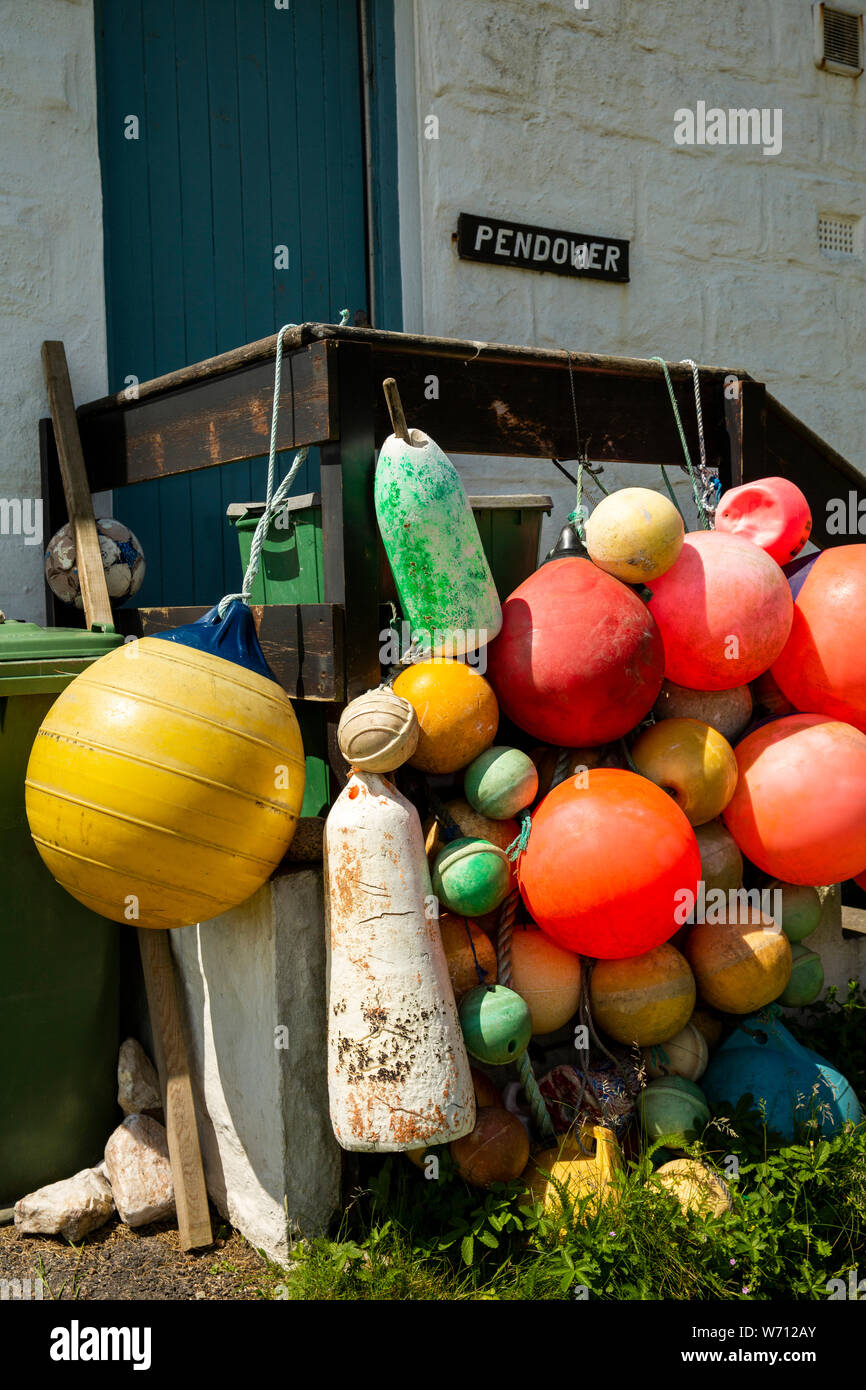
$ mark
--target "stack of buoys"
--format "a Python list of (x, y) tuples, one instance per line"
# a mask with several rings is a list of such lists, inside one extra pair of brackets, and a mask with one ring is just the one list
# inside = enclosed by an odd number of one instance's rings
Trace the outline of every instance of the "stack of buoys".
[[(492, 1069), (554, 1053), (541, 1089), (559, 1126), (581, 1124), (600, 1098), (590, 1080), (600, 1064), (616, 1071), (624, 1089), (623, 1121), (635, 1104), (646, 1138), (680, 1150), (700, 1136), (711, 1115), (702, 1084), (736, 1020), (772, 1005), (800, 1006), (821, 992), (821, 959), (803, 940), (816, 928), (821, 904), (814, 887), (866, 872), (866, 635), (855, 598), (866, 578), (866, 545), (797, 560), (812, 522), (804, 494), (783, 478), (733, 488), (718, 504), (716, 530), (687, 533), (674, 503), (644, 488), (622, 489), (606, 497), (588, 519), (583, 553), (555, 552), (496, 607), (454, 471), (427, 436), (410, 434), (400, 445), (388, 440), (377, 481), (377, 512), (407, 618), (451, 634), (451, 657), (437, 641), (395, 677), (392, 694), (414, 712), (392, 710), (386, 726), (428, 788), (427, 851), (442, 951), (468, 1057)], [(501, 1101), (479, 1096), (476, 1120), (450, 1144), (457, 1171), (478, 1187), (515, 1177), (534, 1100), (512, 1080)], [(670, 1187), (686, 1205), (726, 1205), (726, 1193), (706, 1170), (670, 1172)], [(571, 1149), (540, 1154), (552, 1170), (587, 1159)], [(575, 1065), (554, 1054), (574, 1028)], [(507, 900), (499, 963), (491, 938)], [(644, 1086), (640, 1090), (625, 1060), (642, 1057)], [(453, 658), (461, 650), (485, 657), (473, 663)], [(448, 536), (448, 506), (458, 518), (453, 538)], [(437, 474), (432, 493), (423, 475), (427, 466)], [(819, 796), (821, 815), (802, 814)], [(434, 536), (422, 500), (441, 528)], [(458, 615), (475, 633), (459, 634)]]

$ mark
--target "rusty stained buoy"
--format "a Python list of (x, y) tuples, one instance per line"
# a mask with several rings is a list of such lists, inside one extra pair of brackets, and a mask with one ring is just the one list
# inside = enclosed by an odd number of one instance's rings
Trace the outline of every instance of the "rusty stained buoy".
[(473, 1083), (439, 930), (418, 811), (393, 786), (375, 774), (355, 771), (329, 814), (325, 834), (327, 939), (329, 944), (328, 1079), (331, 1122), (339, 1145), (350, 1151), (393, 1152), (448, 1142), (472, 1131), (477, 1117)]

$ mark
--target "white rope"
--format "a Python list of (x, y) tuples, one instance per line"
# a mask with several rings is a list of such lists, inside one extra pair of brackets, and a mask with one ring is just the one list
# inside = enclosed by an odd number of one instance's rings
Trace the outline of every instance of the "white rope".
[[(277, 434), (279, 414), (283, 345), (283, 335), (291, 329), (297, 328), (298, 324), (286, 324), (278, 331), (276, 343), (275, 372), (269, 452), (266, 501), (264, 510), (255, 530), (241, 592), (224, 596), (218, 606), (219, 617), (223, 617), (229, 605), (238, 599), (248, 606), (253, 586), (259, 569), (261, 554), (271, 520), (285, 500), (298, 471), (306, 460), (310, 449), (307, 445), (297, 451), (288, 472), (275, 491)], [(349, 310), (344, 308), (341, 312), (340, 326), (345, 326), (349, 317)]]

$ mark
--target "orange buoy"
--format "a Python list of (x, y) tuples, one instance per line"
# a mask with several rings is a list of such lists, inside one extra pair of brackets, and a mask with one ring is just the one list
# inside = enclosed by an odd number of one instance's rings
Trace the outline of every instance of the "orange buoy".
[(781, 690), (797, 710), (833, 716), (866, 731), (866, 544), (853, 544), (831, 548), (821, 553), (810, 567), (795, 600), (792, 627), (787, 642), (772, 667), (772, 675)]
[(683, 812), (666, 793), (646, 779), (626, 770), (599, 768), (562, 783), (547, 795), (533, 814), (528, 847), (518, 858), (518, 883), (531, 917), (545, 933), (565, 949), (607, 960), (636, 956), (660, 945), (676, 931), (675, 912), (683, 888), (696, 893), (701, 867), (696, 835)]
[(430, 773), (450, 773), (463, 768), (494, 742), (499, 716), (497, 701), (490, 684), (473, 668), (460, 662), (437, 659), (416, 663), (405, 670), (394, 680), (393, 691), (411, 704), (417, 716), (420, 730), (417, 747), (409, 761), (410, 765)]
[[(495, 949), (487, 936), (471, 921), (449, 912), (441, 912), (439, 918), (439, 929), (455, 999), (459, 1002), (462, 995), (480, 983), (495, 984), (497, 979), (497, 965)], [(478, 966), (484, 973), (479, 977)]]
[(792, 970), (791, 946), (783, 932), (757, 910), (749, 908), (738, 914), (741, 920), (697, 924), (691, 931), (685, 945), (685, 954), (692, 968), (701, 998), (711, 1006), (727, 1013), (746, 1014), (762, 1008), (777, 998), (787, 986)]
[(676, 684), (700, 691), (724, 690), (745, 684), (764, 672), (780, 655), (791, 629), (793, 606), (790, 588), (778, 564), (764, 551), (747, 539), (717, 531), (688, 533), (679, 558), (665, 574), (653, 581), (649, 609), (659, 626), (665, 649), (665, 676)]
[(730, 489), (720, 498), (715, 516), (715, 531), (736, 535), (752, 542), (768, 553), (779, 565), (783, 565), (799, 554), (809, 537), (813, 525), (808, 501), (800, 489), (787, 478), (777, 476), (764, 478)]
[(478, 1068), (470, 1066), (470, 1070), (476, 1097), (476, 1104), (479, 1110), (483, 1107), (495, 1107), (504, 1108), (502, 1097), (494, 1082), (483, 1072)]
[(514, 1181), (521, 1175), (529, 1159), (530, 1145), (526, 1131), (518, 1118), (499, 1105), (478, 1109), (474, 1130), (449, 1145), (451, 1156), (460, 1175), (473, 1186), (485, 1188), (494, 1182)]
[(633, 591), (585, 559), (568, 557), (552, 561), (533, 573), (509, 597), (503, 606), (503, 629), (488, 649), (488, 674), (504, 712), (519, 727), (539, 739), (560, 747), (597, 746), (624, 735), (644, 717), (658, 696), (663, 675), (664, 653), (657, 626), (644, 604)]
[(687, 1024), (694, 1008), (696, 995), (695, 981), (687, 960), (674, 946), (664, 944), (639, 956), (623, 959), (597, 961), (590, 980), (590, 997), (594, 1020), (609, 1036), (624, 1044), (649, 1047), (675, 1037)]
[(581, 984), (581, 964), (578, 956), (558, 946), (540, 931), (533, 928), (515, 928), (511, 941), (512, 987), (528, 1004), (532, 1018), (533, 1035), (552, 1033), (569, 1021), (579, 1007)]
[(771, 721), (754, 730), (735, 749), (740, 774), (737, 789), (721, 817), (745, 856), (770, 876), (799, 885), (834, 884), (862, 870), (866, 861), (866, 735), (849, 724), (816, 714), (796, 714)]

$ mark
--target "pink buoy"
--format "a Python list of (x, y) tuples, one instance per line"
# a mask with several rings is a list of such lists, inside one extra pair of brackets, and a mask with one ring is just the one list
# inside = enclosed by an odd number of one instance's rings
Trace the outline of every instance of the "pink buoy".
[(715, 518), (715, 530), (748, 539), (765, 551), (780, 565), (790, 561), (801, 551), (811, 532), (812, 520), (808, 502), (801, 490), (788, 479), (781, 477), (767, 477), (733, 488), (721, 496)]
[(833, 716), (866, 732), (866, 544), (851, 544), (824, 550), (808, 568), (795, 597), (792, 627), (787, 641), (772, 669), (772, 677), (796, 709)]
[(866, 735), (848, 724), (816, 714), (796, 714), (765, 722), (740, 742), (735, 749), (739, 772), (736, 790), (721, 816), (745, 857), (772, 877), (800, 885), (828, 885), (846, 880), (866, 867)]
[(780, 567), (766, 552), (749, 540), (717, 531), (688, 533), (678, 560), (667, 572), (651, 582), (653, 595), (648, 606), (659, 627), (665, 647), (665, 678), (692, 690), (728, 690), (751, 681), (768, 669), (783, 649), (791, 627), (793, 604), (790, 588)]

